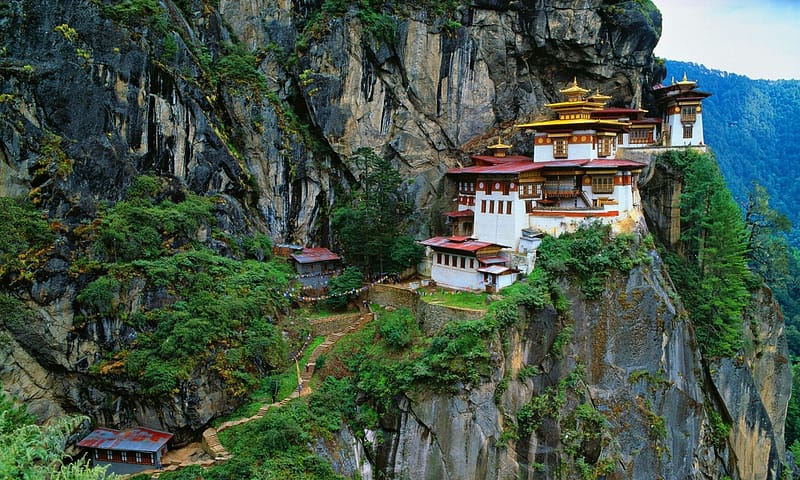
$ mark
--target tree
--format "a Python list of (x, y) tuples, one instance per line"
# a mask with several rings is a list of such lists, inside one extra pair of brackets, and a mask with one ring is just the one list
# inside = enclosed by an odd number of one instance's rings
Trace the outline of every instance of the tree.
[(331, 278), (328, 283), (330, 297), (327, 301), (331, 308), (338, 309), (343, 308), (347, 305), (348, 301), (356, 297), (359, 289), (363, 286), (364, 276), (362, 272), (357, 268), (353, 267), (347, 267), (341, 275)]
[(416, 265), (421, 261), (424, 255), (424, 248), (411, 237), (406, 235), (396, 237), (391, 246), (391, 259), (394, 267), (400, 270)]
[(332, 225), (337, 238), (348, 262), (363, 268), (368, 272), (383, 272), (391, 263), (392, 246), (401, 231), (402, 221), (409, 209), (407, 203), (402, 200), (400, 193), (402, 180), (398, 171), (387, 161), (368, 148), (362, 146), (349, 159), (349, 163), (360, 172), (359, 189), (350, 201), (336, 209), (332, 216)]
[(683, 172), (683, 189), (680, 197), (681, 219), (681, 261), (676, 261), (675, 257), (668, 258), (676, 283), (690, 313), (703, 354), (708, 357), (733, 356), (741, 346), (741, 335), (742, 311), (749, 301), (747, 282), (751, 276), (747, 268), (746, 258), (748, 233), (739, 209), (726, 185), (712, 156), (690, 151), (670, 152), (664, 159)]
[(748, 260), (751, 270), (761, 276), (764, 281), (773, 288), (786, 281), (790, 261), (789, 248), (786, 236), (791, 230), (791, 223), (785, 215), (771, 208), (769, 202), (770, 197), (766, 189), (758, 183), (754, 182), (748, 196), (745, 212), (745, 222), (747, 226)]
[(75, 416), (64, 417), (44, 426), (39, 426), (34, 423), (34, 417), (27, 413), (24, 407), (18, 406), (5, 395), (0, 394), (0, 478), (11, 479), (89, 480), (114, 479), (119, 477), (113, 475), (105, 476), (106, 467), (90, 467), (86, 462), (81, 460), (71, 463), (64, 463), (66, 440), (87, 418)]

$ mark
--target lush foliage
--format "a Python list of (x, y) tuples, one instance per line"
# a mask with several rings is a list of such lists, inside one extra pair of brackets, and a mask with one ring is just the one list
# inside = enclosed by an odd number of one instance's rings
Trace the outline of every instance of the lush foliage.
[(67, 438), (83, 423), (84, 417), (66, 417), (45, 426), (35, 425), (34, 417), (27, 413), (23, 406), (17, 406), (13, 400), (0, 393), (0, 478), (7, 479), (36, 480), (40, 479), (61, 480), (95, 480), (118, 478), (114, 475), (105, 476), (105, 468), (91, 468), (85, 461), (65, 462), (67, 456), (64, 451)]
[[(198, 229), (211, 223), (212, 200), (162, 186), (154, 177), (139, 177), (128, 190), (128, 198), (105, 210), (101, 219), (82, 235), (95, 241), (93, 251), (105, 272), (88, 283), (76, 296), (77, 320), (84, 324), (108, 318), (117, 318), (135, 332), (93, 370), (100, 378), (124, 375), (139, 381), (144, 394), (153, 396), (171, 392), (198, 367), (210, 367), (223, 378), (232, 394), (242, 395), (255, 383), (254, 374), (264, 374), (286, 362), (287, 344), (274, 326), (276, 313), (287, 306), (289, 266), (276, 261), (259, 261), (252, 258), (234, 259), (216, 254), (196, 238)], [(269, 242), (258, 238), (242, 239), (223, 237), (243, 255), (267, 256)], [(133, 301), (129, 296), (143, 285), (150, 291), (151, 304)]]
[(19, 277), (30, 278), (32, 271), (42, 259), (42, 255), (47, 248), (52, 246), (55, 236), (48, 223), (41, 212), (34, 208), (29, 202), (19, 199), (0, 197), (0, 280), (7, 282), (15, 281)]
[(673, 152), (662, 155), (658, 160), (683, 174), (683, 190), (680, 198), (681, 214), (681, 255), (670, 252), (665, 255), (671, 274), (690, 314), (703, 354), (708, 357), (734, 356), (742, 344), (742, 310), (749, 303), (748, 281), (750, 274), (747, 268), (747, 230), (740, 211), (727, 189), (712, 156), (691, 151)]
[(339, 206), (332, 214), (332, 226), (348, 263), (364, 268), (369, 273), (393, 271), (404, 269), (420, 259), (421, 253), (419, 246), (414, 247), (409, 238), (402, 237), (403, 219), (410, 210), (410, 205), (402, 198), (400, 189), (402, 182), (399, 172), (387, 161), (368, 148), (361, 147), (347, 160), (360, 174), (358, 191), (351, 200)]
[(302, 400), (294, 401), (283, 407), (268, 410), (263, 418), (220, 432), (220, 439), (225, 447), (233, 454), (233, 458), (225, 463), (206, 469), (192, 467), (172, 473), (163, 473), (160, 478), (166, 480), (218, 480), (239, 479), (272, 480), (294, 479), (303, 480), (330, 480), (344, 478), (334, 473), (327, 461), (309, 449), (317, 437), (327, 437), (341, 429), (343, 421), (347, 419), (356, 431), (368, 422), (370, 427), (374, 427), (377, 419), (369, 410), (355, 404), (355, 390), (349, 379), (338, 380), (328, 376), (315, 390), (306, 401)]
[(334, 309), (341, 309), (346, 307), (348, 302), (356, 298), (358, 290), (363, 286), (364, 276), (362, 272), (356, 267), (347, 267), (341, 275), (331, 278), (328, 283), (330, 297), (327, 301), (328, 305)]
[(574, 272), (579, 280), (582, 291), (587, 298), (592, 299), (597, 298), (604, 291), (606, 279), (615, 271), (627, 272), (634, 266), (644, 261), (644, 250), (640, 250), (638, 255), (633, 246), (634, 237), (630, 235), (619, 235), (612, 238), (609, 226), (600, 224), (584, 225), (573, 233), (566, 233), (557, 238), (545, 237), (538, 251), (538, 262), (543, 269), (553, 275), (562, 275), (568, 272)]

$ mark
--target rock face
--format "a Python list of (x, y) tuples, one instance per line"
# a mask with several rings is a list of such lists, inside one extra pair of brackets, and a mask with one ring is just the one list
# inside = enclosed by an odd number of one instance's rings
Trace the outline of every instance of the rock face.
[[(423, 237), (437, 219), (445, 172), (500, 135), (524, 154), (531, 140), (513, 130), (513, 123), (541, 116), (544, 104), (561, 99), (557, 91), (573, 79), (612, 96), (614, 105), (652, 108), (649, 87), (665, 76), (651, 54), (660, 34), (660, 13), (647, 2), (598, 0), (474, 1), (440, 18), (407, 5), (384, 11), (393, 27), (378, 36), (353, 7), (337, 13), (320, 15), (320, 0), (160, 1), (160, 13), (146, 9), (126, 15), (107, 7), (118, 2), (10, 0), (0, 10), (0, 195), (27, 195), (68, 231), (92, 220), (101, 205), (118, 201), (133, 178), (144, 173), (169, 177), (200, 194), (222, 193), (226, 204), (216, 214), (224, 231), (261, 231), (279, 242), (331, 244), (329, 214), (340, 192), (352, 189), (361, 173), (346, 157), (361, 146), (373, 147), (392, 161), (406, 179), (407, 197), (415, 203), (414, 232)], [(782, 429), (789, 389), (787, 357), (774, 307), (766, 297), (752, 310), (753, 349), (741, 358), (704, 372), (691, 333), (654, 257), (654, 264), (618, 281), (603, 302), (573, 302), (571, 339), (561, 357), (549, 354), (560, 320), (554, 311), (530, 312), (531, 330), (514, 336), (491, 381), (454, 396), (427, 394), (401, 402), (401, 415), (385, 423), (386, 443), (370, 449), (343, 438), (343, 470), (380, 471), (397, 478), (552, 478), (539, 465), (555, 465), (569, 429), (554, 423), (548, 435), (505, 438), (506, 418), (569, 372), (584, 369), (584, 384), (572, 390), (569, 409), (589, 401), (612, 420), (601, 441), (578, 446), (587, 458), (610, 459), (619, 478), (773, 478), (783, 455)], [(34, 279), (8, 292), (34, 312), (27, 325), (7, 325), (0, 333), (0, 381), (43, 418), (80, 411), (105, 424), (158, 424), (187, 438), (226, 408), (228, 399), (216, 375), (200, 368), (179, 392), (157, 404), (123, 402), (137, 387), (123, 381), (102, 392), (88, 380), (87, 369), (131, 335), (124, 325), (105, 321), (84, 330), (73, 311), (76, 294), (92, 279), (69, 275), (73, 246), (67, 234)], [(712, 444), (705, 405), (712, 402), (733, 425), (725, 447)], [(233, 42), (250, 52), (262, 79), (257, 82), (222, 60), (234, 56)], [(551, 381), (516, 378), (524, 365), (537, 366)], [(154, 301), (138, 290), (125, 293), (132, 302)]]
[[(423, 392), (399, 400), (399, 415), (385, 420), (381, 434), (385, 442), (368, 447), (364, 465), (391, 478), (447, 479), (570, 478), (582, 470), (574, 460), (580, 456), (595, 475), (602, 473), (611, 478), (695, 478), (780, 479), (783, 453), (781, 429), (771, 427), (783, 423), (788, 399), (775, 391), (791, 383), (786, 357), (785, 339), (776, 327), (783, 323), (774, 317), (775, 306), (771, 298), (757, 293), (751, 307), (754, 346), (741, 358), (721, 362), (712, 369), (704, 368), (690, 323), (666, 277), (657, 253), (651, 252), (651, 264), (634, 269), (628, 276), (618, 276), (609, 282), (606, 295), (600, 300), (587, 302), (576, 289), (566, 289), (572, 307), (562, 315), (551, 309), (527, 313), (527, 330), (505, 332), (507, 345), (491, 379), (479, 385), (463, 388), (457, 396)], [(539, 429), (515, 439), (507, 435), (520, 423), (525, 404), (559, 405), (542, 417)], [(711, 407), (724, 411), (724, 422), (730, 425), (729, 435), (718, 434)], [(604, 419), (593, 426), (589, 411), (596, 411)], [(569, 340), (559, 347), (558, 332), (569, 332)], [(547, 389), (562, 384), (562, 400)], [(356, 451), (351, 442), (341, 446), (340, 451)], [(533, 368), (537, 374), (521, 378), (521, 372)]]

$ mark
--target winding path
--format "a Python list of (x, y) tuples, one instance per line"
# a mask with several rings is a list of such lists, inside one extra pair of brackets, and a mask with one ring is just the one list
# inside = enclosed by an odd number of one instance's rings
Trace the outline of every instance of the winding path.
[(218, 433), (228, 428), (262, 418), (269, 409), (282, 406), (296, 398), (306, 396), (311, 393), (311, 380), (314, 373), (316, 360), (322, 355), (331, 349), (338, 340), (349, 333), (354, 332), (373, 319), (374, 315), (367, 305), (360, 313), (334, 316), (311, 321), (312, 329), (315, 335), (319, 332), (326, 332), (324, 341), (313, 350), (307, 363), (302, 370), (299, 381), (302, 388), (294, 390), (291, 395), (278, 402), (263, 405), (254, 416), (224, 422), (216, 428), (210, 427), (203, 432), (201, 444), (193, 443), (182, 448), (166, 452), (162, 460), (163, 470), (139, 473), (153, 473), (153, 478), (158, 478), (160, 472), (167, 471), (173, 471), (193, 465), (209, 467), (219, 462), (224, 462), (232, 457), (231, 453), (226, 450), (219, 440)]

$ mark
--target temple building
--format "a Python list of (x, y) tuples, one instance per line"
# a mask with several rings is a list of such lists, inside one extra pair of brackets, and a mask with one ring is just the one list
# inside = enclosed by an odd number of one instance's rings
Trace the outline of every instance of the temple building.
[(678, 82), (673, 81), (671, 85), (665, 86), (659, 85), (654, 88), (658, 104), (663, 112), (662, 139), (663, 146), (672, 147), (698, 145), (704, 145), (702, 113), (702, 100), (710, 96), (712, 94), (696, 90), (698, 83), (688, 80), (685, 73), (683, 79)]
[[(427, 247), (431, 278), (442, 285), (475, 290), (500, 288), (519, 272), (528, 273), (533, 267), (533, 252), (544, 234), (556, 236), (576, 229), (580, 224), (595, 221), (613, 223), (641, 216), (637, 178), (646, 164), (620, 157), (624, 149), (665, 146), (702, 144), (701, 100), (710, 94), (694, 91), (695, 83), (684, 80), (667, 87), (658, 87), (656, 93), (667, 111), (663, 119), (647, 117), (647, 112), (639, 108), (612, 108), (604, 106), (611, 97), (579, 87), (577, 80), (561, 91), (566, 100), (545, 105), (556, 113), (555, 119), (518, 124), (517, 128), (533, 132), (533, 157), (510, 154), (512, 146), (500, 141), (488, 146), (489, 154), (472, 156), (473, 166), (448, 170), (448, 177), (456, 186), (456, 209), (445, 214), (451, 237), (436, 237), (419, 243)], [(676, 131), (676, 121), (687, 136), (677, 144), (659, 130)], [(481, 261), (481, 257), (492, 257), (492, 264)], [(494, 249), (491, 254), (481, 254), (487, 248)], [(481, 243), (479, 250), (466, 252)]]

